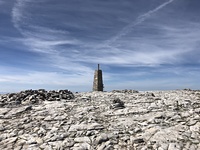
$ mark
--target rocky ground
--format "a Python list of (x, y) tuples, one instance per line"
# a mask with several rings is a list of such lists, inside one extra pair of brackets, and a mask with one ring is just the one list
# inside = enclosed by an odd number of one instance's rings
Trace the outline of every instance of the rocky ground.
[(61, 150), (114, 150), (112, 149), (124, 150), (128, 149), (133, 150), (200, 150), (200, 91), (188, 90), (161, 91), (147, 92), (139, 92), (132, 90), (105, 92), (72, 93), (68, 90), (52, 91), (46, 91), (42, 90), (31, 90), (23, 91), (19, 93), (15, 93), (0, 95), (0, 149), (5, 150), (9, 150), (14, 149), (18, 150), (22, 149), (26, 150), (30, 149), (37, 150), (49, 150), (54, 149)]

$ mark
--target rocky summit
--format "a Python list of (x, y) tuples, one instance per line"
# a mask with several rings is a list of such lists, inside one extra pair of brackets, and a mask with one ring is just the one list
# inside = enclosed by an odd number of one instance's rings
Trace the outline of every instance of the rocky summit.
[(139, 92), (135, 90), (115, 90), (111, 92), (95, 92), (73, 93), (68, 90), (48, 91), (42, 89), (38, 90), (29, 90), (18, 93), (13, 93), (0, 95), (0, 149), (5, 150), (49, 150), (53, 149), (58, 150), (143, 150), (200, 150), (200, 91), (190, 90), (159, 91), (147, 92)]

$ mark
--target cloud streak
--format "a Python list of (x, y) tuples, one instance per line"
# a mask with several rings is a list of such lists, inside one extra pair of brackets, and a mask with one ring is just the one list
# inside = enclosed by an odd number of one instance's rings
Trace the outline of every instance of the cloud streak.
[(92, 89), (88, 88), (91, 86), (92, 81), (92, 77), (87, 75), (85, 75), (80, 78), (80, 75), (73, 75), (63, 74), (55, 72), (37, 72), (33, 71), (22, 75), (1, 75), (0, 73), (0, 82), (3, 87), (1, 89), (2, 92), (6, 92), (23, 90), (30, 89), (35, 89), (44, 88), (48, 90), (57, 89), (65, 89), (70, 87), (70, 90), (79, 91), (77, 90), (83, 89), (80, 91), (88, 91)]
[[(115, 0), (105, 1), (93, 0), (81, 1), (82, 0), (71, 1), (60, 0), (56, 4), (54, 0), (43, 0), (39, 1), (29, 0), (16, 0), (12, 9), (12, 24), (7, 26), (13, 28), (9, 35), (5, 32), (5, 37), (0, 34), (0, 47), (7, 50), (0, 56), (5, 60), (3, 64), (9, 63), (14, 68), (21, 68), (26, 67), (21, 71), (5, 71), (9, 68), (3, 68), (4, 73), (0, 72), (0, 82), (18, 85), (26, 84), (26, 87), (34, 87), (55, 85), (57, 87), (66, 85), (71, 87), (85, 84), (90, 89), (96, 64), (99, 63), (105, 68), (105, 81), (112, 83), (112, 87), (105, 83), (105, 85), (112, 88), (120, 86), (126, 88), (127, 83), (131, 87), (131, 83), (137, 85), (137, 87), (145, 87), (145, 80), (148, 84), (152, 84), (155, 80), (155, 86), (159, 86), (160, 81), (169, 85), (170, 79), (176, 80), (177, 76), (185, 73), (183, 69), (177, 70), (190, 63), (196, 64), (199, 63), (199, 33), (200, 35), (198, 16), (196, 12), (190, 11), (189, 22), (183, 14), (187, 15), (183, 10), (190, 7), (184, 1), (166, 0), (158, 1), (152, 0), (146, 1), (130, 0), (115, 2)], [(194, 77), (196, 72), (187, 68), (185, 72), (190, 71), (193, 73), (186, 75)], [(164, 76), (169, 80), (164, 81), (163, 74), (169, 74), (169, 76)], [(168, 64), (175, 67), (171, 69), (167, 69)], [(194, 16), (198, 17), (194, 19), (190, 17)], [(184, 75), (183, 80), (187, 78)], [(174, 79), (170, 77), (174, 75)]]
[(83, 74), (83, 73), (87, 74), (88, 72), (91, 73), (92, 71), (90, 68), (75, 62), (74, 61), (73, 53), (75, 53), (78, 51), (76, 49), (72, 49), (66, 50), (66, 47), (65, 49), (65, 53), (67, 53), (63, 55), (63, 50), (59, 47), (63, 45), (68, 46), (66, 45), (73, 46), (80, 45), (83, 43), (78, 40), (69, 36), (69, 32), (67, 31), (55, 29), (44, 26), (40, 26), (32, 24), (31, 23), (34, 19), (28, 10), (29, 5), (34, 4), (32, 5), (37, 5), (37, 2), (33, 2), (32, 0), (17, 0), (12, 10), (12, 22), (14, 23), (14, 27), (25, 37), (18, 40), (20, 41), (30, 49), (27, 50), (43, 54), (43, 59), (46, 59), (50, 66), (58, 68), (65, 70), (70, 71), (70, 73), (75, 73)]
[[(70, 36), (70, 32), (65, 30), (59, 30), (30, 24), (29, 22), (34, 19), (28, 12), (27, 7), (32, 4), (32, 0), (17, 0), (17, 1), (12, 11), (12, 18), (14, 25), (20, 32), (25, 38), (22, 42), (33, 51), (46, 54), (46, 56), (52, 60), (52, 65), (59, 67), (59, 68), (71, 70), (71, 67), (64, 66), (64, 64), (69, 64), (73, 66), (78, 66), (80, 67), (75, 67), (81, 71), (80, 68), (87, 68), (87, 70), (91, 72), (92, 70), (79, 63), (79, 62), (83, 62), (112, 64), (123, 65), (131, 64), (138, 65), (136, 64), (145, 65), (156, 65), (160, 63), (164, 63), (169, 60), (175, 58), (172, 58), (180, 52), (178, 51), (172, 51), (165, 54), (165, 52), (161, 51), (155, 46), (153, 48), (159, 51), (154, 50), (153, 52), (141, 51), (136, 52), (128, 49), (122, 50), (119, 48), (114, 46), (110, 46), (112, 43), (131, 32), (134, 27), (142, 23), (152, 15), (158, 11), (165, 7), (175, 0), (170, 0), (164, 3), (142, 15), (141, 15), (134, 21), (130, 23), (126, 26), (115, 36), (107, 41), (106, 44), (102, 44), (99, 48), (96, 43), (89, 45), (85, 44), (84, 42)], [(68, 59), (59, 48), (63, 45), (75, 46), (72, 48), (68, 48), (68, 53), (69, 51)], [(38, 4), (35, 1), (34, 4)], [(82, 48), (80, 51), (80, 46)], [(24, 24), (26, 27), (25, 29)]]
[(149, 11), (146, 13), (138, 17), (137, 18), (136, 20), (130, 23), (126, 26), (118, 33), (117, 34), (117, 35), (108, 40), (105, 45), (109, 45), (116, 41), (117, 40), (121, 38), (121, 37), (126, 35), (132, 31), (134, 27), (140, 24), (153, 15), (153, 14), (162, 9), (174, 1), (175, 0), (170, 0), (160, 5), (154, 9)]

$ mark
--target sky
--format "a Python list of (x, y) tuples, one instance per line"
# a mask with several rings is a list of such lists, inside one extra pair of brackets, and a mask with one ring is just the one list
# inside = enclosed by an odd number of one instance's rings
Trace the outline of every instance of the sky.
[(94, 72), (99, 64), (103, 73), (104, 91), (110, 91), (116, 89), (131, 89), (143, 91), (156, 90), (169, 90), (189, 88), (194, 89), (200, 89), (200, 81), (199, 77), (200, 71), (200, 0), (55, 0), (0, 0), (0, 92), (15, 92), (28, 89), (45, 89), (49, 90), (68, 89), (72, 91), (92, 91)]

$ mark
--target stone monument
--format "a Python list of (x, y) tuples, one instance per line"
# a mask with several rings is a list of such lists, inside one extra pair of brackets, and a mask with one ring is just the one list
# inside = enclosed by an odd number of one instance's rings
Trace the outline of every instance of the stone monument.
[(98, 63), (98, 70), (95, 70), (94, 76), (93, 87), (93, 91), (103, 91), (104, 85), (103, 85), (102, 70), (100, 70), (100, 66)]

